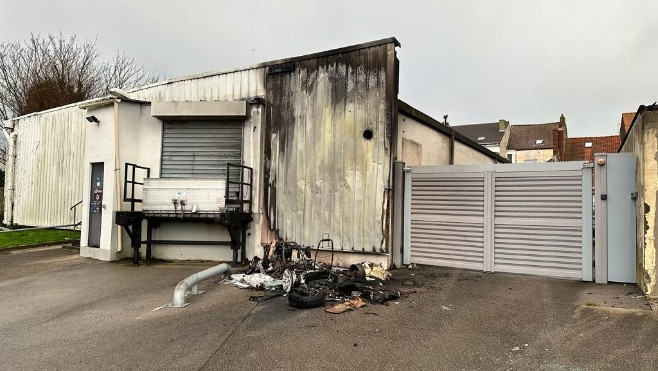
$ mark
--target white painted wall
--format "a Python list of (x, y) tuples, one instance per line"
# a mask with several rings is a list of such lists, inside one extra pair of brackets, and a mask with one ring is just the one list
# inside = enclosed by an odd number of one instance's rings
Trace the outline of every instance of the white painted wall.
[[(133, 256), (128, 235), (122, 230), (122, 252), (117, 255), (116, 251), (118, 226), (114, 224), (115, 199), (114, 146), (114, 107), (110, 105), (88, 110), (87, 115), (94, 115), (100, 120), (100, 124), (89, 124), (86, 134), (85, 146), (84, 200), (82, 209), (83, 221), (81, 240), (81, 255), (102, 260), (113, 260)], [(151, 168), (151, 178), (159, 177), (161, 157), (162, 122), (151, 116), (150, 105), (124, 101), (119, 104), (119, 142), (121, 199), (123, 196), (124, 169), (126, 161)], [(256, 254), (262, 255), (260, 231), (262, 222), (262, 213), (260, 200), (261, 158), (259, 149), (261, 140), (262, 108), (258, 105), (250, 105), (250, 118), (245, 121), (243, 133), (243, 164), (254, 169), (254, 180), (253, 199), (254, 220), (247, 234), (247, 257), (252, 257)], [(216, 223), (166, 222), (153, 230), (153, 239), (230, 241), (230, 237), (226, 228)], [(89, 202), (91, 163), (104, 162), (104, 184), (102, 225), (100, 248), (88, 248)], [(232, 260), (232, 251), (229, 246), (163, 245), (154, 245), (152, 250), (154, 259), (196, 260)], [(130, 210), (130, 203), (122, 201), (122, 210)], [(143, 223), (142, 236), (146, 239), (146, 223)], [(140, 250), (143, 257), (146, 249), (145, 244)], [(141, 204), (136, 204), (136, 210), (141, 210)], [(141, 198), (141, 192), (136, 195)]]
[(487, 164), (496, 163), (496, 160), (462, 143), (455, 141), (454, 165), (466, 165)]
[[(165, 222), (153, 230), (153, 238), (164, 240), (188, 240), (229, 241), (230, 239), (226, 228), (217, 223), (181, 222)], [(232, 261), (232, 251), (230, 246), (213, 246), (183, 245), (153, 245), (152, 250), (153, 257), (157, 259), (176, 260), (199, 260), (228, 261)], [(145, 254), (145, 245), (141, 251)]]
[[(81, 231), (81, 255), (103, 260), (114, 260), (119, 258), (131, 256), (130, 240), (126, 233), (122, 232), (122, 243), (123, 251), (118, 255), (116, 251), (118, 240), (117, 232), (118, 226), (114, 224), (114, 212), (117, 211), (115, 197), (123, 198), (123, 188), (125, 163), (128, 162), (151, 168), (151, 177), (159, 177), (162, 128), (161, 121), (150, 116), (150, 105), (125, 101), (121, 101), (119, 106), (119, 183), (122, 193), (117, 195), (115, 190), (114, 151), (114, 108), (113, 104), (106, 106), (87, 110), (87, 115), (94, 115), (100, 120), (100, 124), (88, 124), (85, 142), (85, 168), (83, 184), (83, 202), (82, 209), (83, 223)], [(89, 222), (89, 203), (91, 163), (104, 162), (103, 203), (104, 207), (102, 216), (101, 239), (100, 248), (88, 248)], [(130, 210), (130, 203), (122, 201), (121, 210)], [(135, 209), (140, 210), (142, 205), (137, 204)], [(146, 231), (143, 227), (144, 237)]]
[[(261, 176), (260, 165), (260, 144), (262, 120), (262, 108), (258, 105), (253, 105), (249, 108), (250, 118), (245, 121), (243, 128), (243, 165), (254, 168), (253, 211), (253, 220), (247, 233), (246, 254), (247, 258), (251, 258), (255, 255), (262, 256), (262, 249), (260, 245), (261, 217), (259, 180)], [(218, 224), (168, 222), (153, 230), (153, 239), (230, 241), (230, 237), (226, 228)], [(152, 251), (154, 258), (161, 259), (186, 260), (219, 260), (224, 261), (232, 259), (232, 249), (228, 246), (167, 245), (155, 245)], [(145, 246), (141, 252), (145, 253)], [(161, 136), (156, 139), (160, 141)]]
[[(99, 124), (88, 123), (85, 133), (84, 145), (85, 145), (83, 165), (84, 169), (82, 200), (82, 219), (80, 250), (81, 256), (89, 257), (102, 260), (116, 260), (116, 253), (113, 247), (116, 243), (116, 230), (113, 224), (113, 214), (115, 202), (114, 187), (114, 109), (112, 104), (109, 105), (94, 109), (88, 109), (86, 115), (94, 115), (100, 120)], [(89, 227), (91, 163), (104, 163), (103, 186), (103, 195), (100, 244), (99, 248), (88, 248)]]
[[(450, 138), (445, 134), (433, 129), (411, 117), (401, 112), (399, 112), (398, 117), (399, 142), (398, 145), (401, 150), (401, 161), (404, 161), (406, 166), (426, 166), (449, 165), (450, 159)], [(455, 165), (463, 165), (497, 163), (494, 159), (456, 140), (454, 159)]]
[(400, 112), (398, 115), (398, 128), (400, 135), (398, 135), (399, 141), (398, 146), (401, 150), (402, 155), (400, 160), (405, 162), (406, 166), (426, 166), (445, 165), (449, 164), (450, 156), (450, 141), (449, 137), (442, 133), (435, 130)]

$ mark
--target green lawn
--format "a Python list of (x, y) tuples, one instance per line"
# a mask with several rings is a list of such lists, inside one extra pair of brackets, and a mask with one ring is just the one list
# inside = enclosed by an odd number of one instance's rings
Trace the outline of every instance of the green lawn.
[(79, 238), (80, 236), (80, 231), (58, 230), (47, 230), (20, 231), (0, 232), (0, 249), (17, 246), (43, 243), (57, 241), (61, 241)]

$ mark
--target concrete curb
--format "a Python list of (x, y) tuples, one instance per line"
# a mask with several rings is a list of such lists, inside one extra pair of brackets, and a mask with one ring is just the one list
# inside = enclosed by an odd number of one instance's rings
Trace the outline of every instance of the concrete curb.
[(61, 241), (56, 241), (34, 244), (17, 246), (4, 248), (0, 249), (0, 254), (7, 252), (18, 250), (30, 249), (34, 248), (45, 247), (60, 245), (65, 245), (72, 244), (73, 240), (65, 240)]

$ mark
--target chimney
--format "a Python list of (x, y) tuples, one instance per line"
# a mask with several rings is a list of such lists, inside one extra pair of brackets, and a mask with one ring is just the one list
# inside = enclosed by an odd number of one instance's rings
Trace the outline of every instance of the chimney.
[[(552, 132), (553, 136), (553, 155), (556, 161), (565, 161), (566, 150), (566, 146), (563, 127), (559, 127), (557, 128), (553, 128)], [(562, 120), (565, 116), (562, 116), (560, 125), (562, 124)]]
[(500, 132), (504, 132), (507, 128), (509, 125), (509, 121), (503, 120), (505, 119), (500, 119), (498, 123), (498, 131)]
[(562, 114), (561, 114), (559, 123), (559, 127), (563, 128), (564, 127), (566, 126), (566, 120), (564, 115)]

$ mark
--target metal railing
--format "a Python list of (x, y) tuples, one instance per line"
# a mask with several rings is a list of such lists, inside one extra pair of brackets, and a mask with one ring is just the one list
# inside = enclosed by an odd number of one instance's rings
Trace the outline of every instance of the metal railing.
[(81, 205), (83, 201), (82, 200), (70, 207), (70, 211), (73, 211), (73, 216), (72, 225), (74, 230), (83, 223), (81, 222), (83, 221), (76, 221), (77, 219), (77, 207)]
[[(146, 170), (146, 175), (143, 179), (150, 178), (150, 168), (141, 166), (131, 163), (125, 163), (124, 184), (124, 188), (123, 192), (124, 196), (123, 201), (131, 203), (131, 211), (135, 211), (135, 203), (142, 203), (143, 199), (139, 198), (135, 198), (135, 186), (137, 185), (143, 187), (144, 183), (136, 181), (136, 169)], [(128, 197), (128, 187), (129, 183), (131, 187), (130, 190), (130, 197)]]
[(227, 211), (231, 211), (245, 213), (252, 213), (252, 199), (253, 177), (253, 169), (246, 166), (227, 163), (227, 175), (225, 201)]

